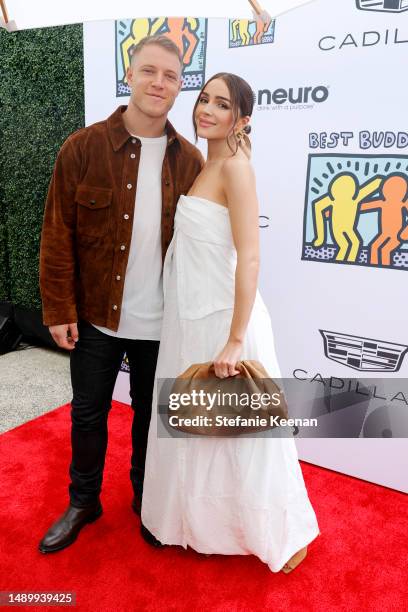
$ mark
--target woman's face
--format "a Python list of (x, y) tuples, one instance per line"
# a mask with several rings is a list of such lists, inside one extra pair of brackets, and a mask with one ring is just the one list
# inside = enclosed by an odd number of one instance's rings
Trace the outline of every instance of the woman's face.
[(228, 88), (225, 82), (221, 79), (215, 79), (207, 84), (205, 88), (201, 93), (195, 112), (195, 119), (197, 127), (197, 135), (202, 138), (211, 139), (226, 139), (234, 125), (234, 117)]

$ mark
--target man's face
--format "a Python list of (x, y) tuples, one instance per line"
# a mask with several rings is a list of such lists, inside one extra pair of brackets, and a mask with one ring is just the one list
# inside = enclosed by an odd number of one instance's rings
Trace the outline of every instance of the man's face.
[(132, 60), (131, 65), (127, 72), (127, 79), (131, 89), (131, 102), (137, 106), (140, 111), (150, 118), (165, 117), (172, 107), (181, 88), (181, 65), (176, 55), (155, 44), (143, 47)]

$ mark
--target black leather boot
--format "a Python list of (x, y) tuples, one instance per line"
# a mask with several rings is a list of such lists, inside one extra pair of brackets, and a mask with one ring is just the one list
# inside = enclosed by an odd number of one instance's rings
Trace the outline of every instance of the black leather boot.
[(49, 529), (39, 544), (39, 548), (40, 552), (45, 553), (55, 552), (63, 549), (69, 546), (76, 540), (79, 533), (86, 524), (94, 522), (101, 516), (103, 511), (99, 500), (96, 505), (84, 508), (79, 508), (69, 505), (65, 512)]

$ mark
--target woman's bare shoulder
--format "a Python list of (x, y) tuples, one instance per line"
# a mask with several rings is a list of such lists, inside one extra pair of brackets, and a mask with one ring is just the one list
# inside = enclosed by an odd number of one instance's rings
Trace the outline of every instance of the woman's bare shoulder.
[(240, 171), (244, 168), (248, 168), (252, 169), (252, 165), (250, 160), (245, 156), (239, 156), (236, 155), (229, 157), (223, 161), (222, 170), (229, 170), (234, 171), (237, 167)]
[(238, 157), (234, 156), (224, 160), (221, 170), (223, 176), (226, 181), (233, 181), (242, 183), (243, 180), (247, 180), (254, 177), (254, 170), (252, 165), (249, 159), (245, 157)]

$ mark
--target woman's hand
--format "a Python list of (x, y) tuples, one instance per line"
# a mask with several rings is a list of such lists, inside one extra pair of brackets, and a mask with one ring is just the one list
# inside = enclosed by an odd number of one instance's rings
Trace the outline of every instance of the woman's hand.
[(240, 359), (242, 351), (242, 342), (237, 340), (229, 340), (223, 349), (214, 361), (214, 371), (216, 376), (220, 378), (224, 378), (237, 375), (240, 371), (235, 368), (236, 364)]

